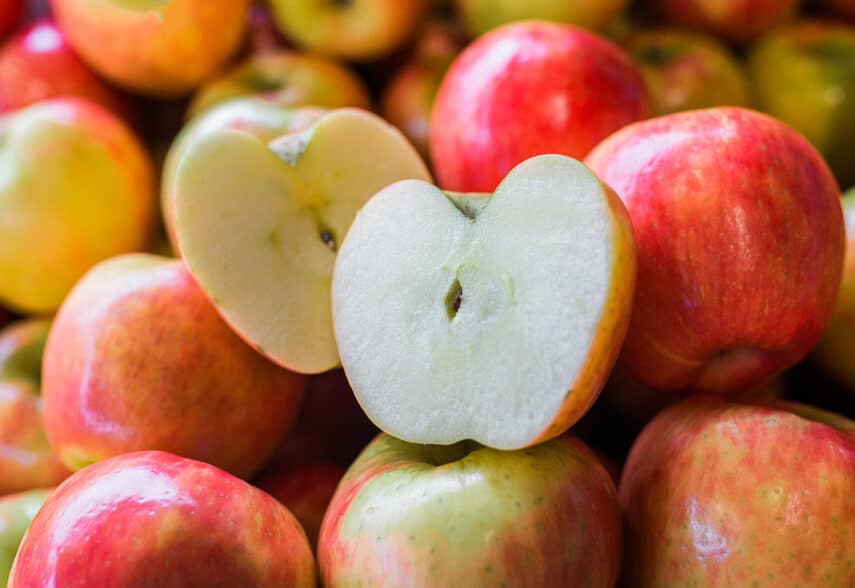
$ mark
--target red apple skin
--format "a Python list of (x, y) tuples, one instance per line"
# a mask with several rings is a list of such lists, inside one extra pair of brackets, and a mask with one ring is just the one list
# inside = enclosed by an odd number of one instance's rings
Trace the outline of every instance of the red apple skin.
[(650, 109), (644, 81), (629, 56), (618, 46), (594, 34), (572, 26), (530, 21), (501, 27), (481, 37), (464, 50), (450, 67), (437, 93), (430, 124), (430, 152), (439, 183), (444, 189), (465, 192), (491, 192), (514, 166), (533, 156), (549, 153), (558, 153), (581, 159), (604, 138), (625, 125), (648, 116)]
[(740, 586), (855, 586), (855, 544), (852, 540), (855, 511), (855, 422), (810, 408), (788, 405), (806, 417), (778, 408), (734, 404), (712, 397), (695, 397), (674, 406), (659, 414), (637, 438), (624, 469), (620, 487), (620, 499), (627, 523), (624, 573), (628, 587), (681, 586), (727, 587)]
[(742, 43), (750, 40), (782, 23), (797, 12), (802, 0), (716, 0), (712, 2), (705, 0), (655, 0), (654, 4), (665, 19), (675, 25), (704, 31), (734, 43)]
[(213, 464), (240, 477), (248, 478), (262, 467), (297, 416), (305, 379), (270, 363), (230, 330), (180, 261), (142, 254), (119, 256), (96, 266), (79, 282), (60, 308), (46, 345), (43, 370), (45, 426), (50, 441), (64, 463), (74, 470), (121, 453), (150, 449), (167, 451)]
[(623, 199), (632, 221), (638, 256), (638, 274), (634, 308), (620, 361), (637, 381), (656, 389), (734, 393), (757, 384), (800, 360), (817, 342), (831, 314), (840, 282), (844, 248), (844, 229), (838, 188), (829, 168), (809, 142), (779, 120), (741, 108), (716, 108), (674, 114), (633, 125), (612, 135), (589, 155), (585, 163)]
[(239, 586), (308, 588), (316, 586), (315, 564), (305, 534), (293, 516), (269, 495), (211, 465), (156, 451), (146, 451), (122, 455), (84, 469), (61, 485), (36, 515), (22, 543), (11, 572), (10, 588), (32, 588), (53, 585), (67, 588), (105, 586), (178, 586), (190, 588), (235, 587)]
[(0, 51), (0, 112), (15, 110), (45, 99), (69, 96), (78, 96), (99, 104), (130, 122), (134, 122), (134, 115), (130, 99), (109, 86), (92, 72), (80, 59), (68, 43), (62, 31), (51, 20), (41, 20), (8, 40)]
[(24, 0), (0, 0), (0, 37), (4, 36), (13, 30), (21, 20), (23, 16), (25, 3)]

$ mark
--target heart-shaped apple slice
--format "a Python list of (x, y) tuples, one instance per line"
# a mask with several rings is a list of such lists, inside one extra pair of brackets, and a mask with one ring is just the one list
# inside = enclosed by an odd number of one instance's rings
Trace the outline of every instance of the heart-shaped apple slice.
[(197, 141), (180, 159), (173, 183), (173, 228), (181, 252), (193, 276), (234, 330), (270, 359), (287, 368), (302, 373), (319, 373), (337, 366), (339, 362), (331, 321), (330, 284), (337, 249), (357, 212), (372, 195), (395, 181), (411, 178), (429, 180), (429, 174), (421, 158), (399, 131), (372, 113), (356, 109), (339, 109), (322, 116), (306, 130), (281, 136), (268, 143), (246, 133), (216, 130)]
[(362, 407), (379, 428), (403, 440), (444, 445), (468, 438), (501, 450), (524, 447), (559, 435), (580, 418), (596, 398), (615, 361), (629, 322), (636, 272), (635, 248), (630, 221), (621, 200), (580, 162), (564, 156), (546, 155), (529, 159), (512, 170), (492, 196), (448, 194), (423, 181), (401, 181), (374, 196), (359, 213), (338, 253), (332, 288), (334, 327), (342, 364)]

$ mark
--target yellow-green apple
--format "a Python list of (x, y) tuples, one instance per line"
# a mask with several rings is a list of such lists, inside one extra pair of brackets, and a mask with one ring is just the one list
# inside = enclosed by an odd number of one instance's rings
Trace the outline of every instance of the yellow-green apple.
[(350, 106), (371, 109), (371, 102), (367, 90), (359, 78), (347, 68), (331, 60), (321, 57), (284, 50), (255, 54), (217, 78), (209, 81), (199, 89), (189, 107), (188, 116), (193, 117), (220, 102), (240, 97), (256, 96), (272, 104), (284, 107), (313, 106), (332, 108)]
[(855, 0), (822, 0), (822, 3), (838, 16), (852, 20), (855, 20)]
[(744, 43), (780, 25), (797, 12), (803, 0), (653, 0), (653, 5), (667, 21), (671, 24), (707, 32), (734, 43)]
[(7, 586), (10, 571), (18, 549), (27, 529), (38, 511), (51, 493), (53, 489), (36, 489), (0, 497), (0, 585)]
[(71, 473), (62, 464), (48, 443), (43, 422), (42, 403), (40, 396), (42, 357), (44, 347), (51, 323), (46, 319), (22, 319), (0, 331), (0, 495), (56, 485)]
[(629, 5), (629, 0), (527, 0), (523, 2), (516, 0), (455, 0), (457, 11), (468, 32), (474, 37), (479, 36), (497, 27), (517, 21), (540, 20), (575, 25), (589, 29), (602, 30), (614, 20)]
[(46, 344), (43, 369), (43, 389), (45, 425), (50, 442), (66, 465), (75, 470), (121, 453), (147, 449), (158, 449), (205, 461), (241, 477), (249, 477), (259, 470), (295, 419), (303, 391), (304, 379), (265, 360), (227, 327), (181, 262), (146, 254), (119, 256), (97, 265), (80, 280), (60, 308)]
[(723, 107), (673, 114), (625, 127), (600, 144), (585, 160), (592, 170), (621, 197), (631, 216), (638, 253), (638, 281), (631, 321), (620, 359), (632, 376), (651, 388), (732, 393), (753, 386), (802, 359), (819, 339), (834, 306), (842, 270), (844, 243), (843, 219), (837, 184), (822, 158), (806, 139), (784, 123), (763, 114), (742, 108)]
[(748, 80), (741, 64), (727, 47), (713, 37), (702, 34), (671, 29), (650, 29), (632, 34), (624, 43), (637, 63), (644, 77), (650, 95), (654, 113), (660, 115), (681, 111), (717, 106), (749, 106), (751, 101)]
[(6, 35), (16, 27), (24, 15), (25, 0), (0, 0), (0, 37)]
[(834, 313), (821, 341), (813, 353), (813, 359), (843, 383), (855, 390), (855, 317), (855, 188), (849, 190), (843, 200), (847, 239), (847, 243), (842, 281)]
[(150, 2), (146, 0), (137, 9), (120, 0), (51, 0), (52, 11), (70, 43), (90, 66), (107, 79), (131, 91), (156, 96), (173, 96), (187, 93), (222, 66), (240, 46), (243, 37), (250, 0), (171, 0), (167, 2)]
[(298, 45), (310, 51), (355, 60), (367, 60), (379, 58), (391, 53), (414, 35), (430, 5), (429, 0), (363, 0), (357, 1), (271, 0), (270, 4), (277, 24), (284, 34)]
[(855, 543), (852, 539), (855, 513), (855, 421), (790, 402), (777, 407), (744, 405), (710, 397), (696, 397), (661, 412), (642, 432), (631, 449), (620, 483), (620, 501), (627, 521), (624, 576), (628, 587), (701, 586), (710, 588), (742, 586), (815, 586), (842, 587), (855, 585)]
[(41, 20), (7, 40), (0, 51), (0, 112), (15, 110), (45, 99), (67, 96), (78, 96), (99, 104), (131, 123), (135, 121), (130, 99), (108, 85), (98, 77), (83, 63), (70, 46), (61, 30), (51, 20)]
[(76, 280), (95, 263), (116, 254), (138, 250), (144, 246), (153, 222), (155, 203), (153, 191), (151, 162), (135, 136), (121, 121), (101, 107), (81, 99), (66, 98), (42, 102), (0, 117), (0, 160), (4, 171), (0, 192), (0, 296), (0, 302), (24, 312), (47, 312), (56, 309)]
[(605, 137), (629, 123), (646, 117), (649, 111), (648, 98), (643, 79), (628, 54), (615, 44), (576, 27), (542, 22), (525, 22), (505, 26), (486, 34), (467, 47), (450, 67), (437, 93), (430, 125), (430, 152), (439, 184), (445, 189), (470, 192), (491, 192), (515, 165), (535, 155), (555, 153), (581, 158)]
[(751, 49), (748, 65), (758, 108), (793, 126), (808, 138), (823, 155), (844, 189), (855, 184), (855, 164), (852, 141), (855, 136), (855, 27), (841, 23), (813, 21), (801, 21), (788, 27), (782, 28), (758, 41)]
[(377, 194), (360, 211), (339, 251), (333, 276), (332, 300), (335, 334), (343, 368), (364, 411), (381, 430), (410, 442), (448, 444), (469, 439), (500, 450), (525, 447), (560, 435), (581, 417), (597, 397), (615, 361), (629, 322), (636, 271), (634, 243), (629, 218), (619, 198), (580, 162), (561, 155), (543, 155), (526, 161), (513, 169), (492, 195), (448, 193), (424, 181), (400, 181)]
[[(157, 451), (144, 451), (121, 455), (81, 470), (60, 486), (43, 505), (25, 535), (12, 568), (8, 587), (17, 588), (54, 585), (69, 588), (89, 588), (97, 586), (211, 588), (215, 587), (312, 588), (316, 586), (315, 562), (304, 532), (291, 513), (268, 494), (209, 464)], [(227, 428), (220, 433), (231, 435)]]
[(518, 452), (497, 451), (466, 442), (449, 446), (409, 444), (384, 434), (370, 444), (346, 473), (326, 513), (319, 536), (318, 561), (324, 585), (340, 588), (375, 585), (421, 588), (444, 586), (539, 588), (563, 586), (614, 587), (619, 572), (621, 553), (621, 517), (613, 481), (590, 449), (570, 435)]
[(179, 161), (172, 187), (173, 232), (191, 273), (232, 328), (263, 354), (283, 366), (301, 373), (321, 373), (339, 365), (329, 302), (330, 283), (336, 252), (356, 213), (373, 194), (395, 181), (412, 178), (430, 179), (422, 159), (398, 130), (370, 112), (348, 108), (331, 111), (300, 132), (283, 134), (269, 142), (251, 134), (231, 130), (208, 133), (188, 148)]

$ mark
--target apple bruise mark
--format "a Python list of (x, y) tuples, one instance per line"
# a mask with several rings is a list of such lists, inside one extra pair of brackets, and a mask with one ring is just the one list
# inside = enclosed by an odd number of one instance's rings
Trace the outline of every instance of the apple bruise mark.
[(445, 297), (445, 303), (447, 315), (449, 320), (453, 320), (456, 316), (459, 310), (463, 300), (463, 292), (462, 287), (458, 279), (456, 277), (449, 289), (449, 290)]

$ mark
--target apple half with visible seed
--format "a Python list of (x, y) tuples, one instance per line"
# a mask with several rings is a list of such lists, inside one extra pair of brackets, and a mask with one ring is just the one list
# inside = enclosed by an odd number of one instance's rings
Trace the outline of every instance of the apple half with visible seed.
[(559, 435), (577, 421), (596, 399), (614, 363), (628, 325), (636, 275), (635, 245), (628, 215), (620, 199), (580, 162), (565, 156), (545, 154), (518, 164), (491, 195), (445, 193), (423, 181), (401, 181), (375, 195), (359, 213), (338, 253), (332, 287), (334, 327), (342, 364), (360, 404), (377, 426), (396, 437), (416, 443), (449, 444), (468, 438), (497, 449), (521, 448)]
[(372, 113), (345, 107), (322, 116), (308, 128), (266, 142), (249, 134), (231, 130), (210, 132), (181, 156), (172, 186), (173, 231), (189, 270), (228, 323), (242, 337), (274, 362), (299, 373), (320, 373), (340, 365), (331, 321), (330, 284), (337, 249), (357, 212), (370, 197), (388, 185), (403, 179), (430, 180), (429, 172), (416, 151), (399, 131)]

